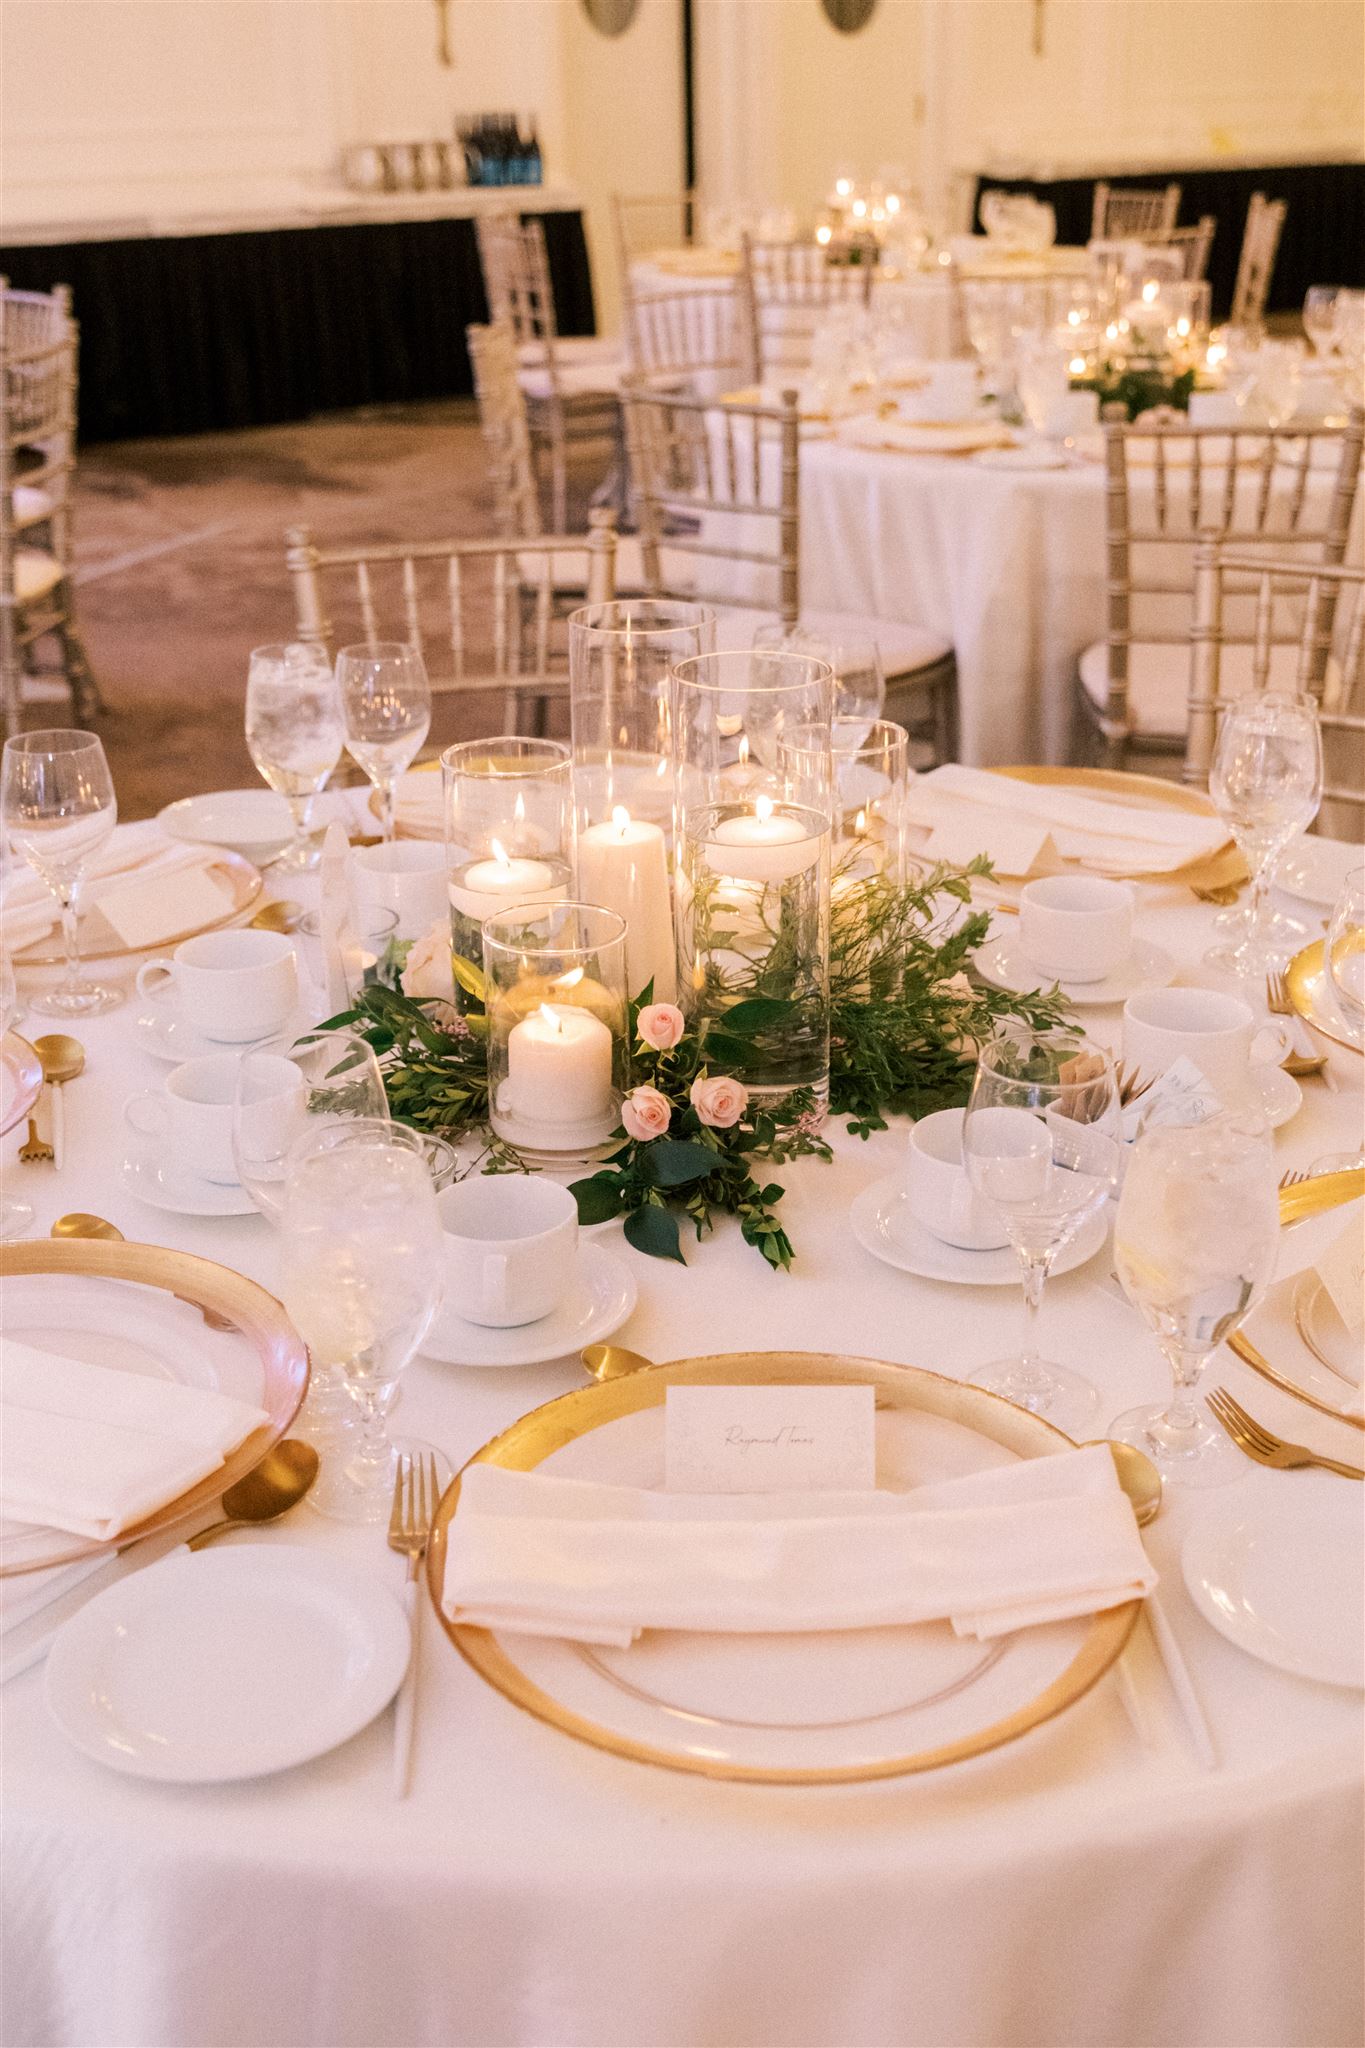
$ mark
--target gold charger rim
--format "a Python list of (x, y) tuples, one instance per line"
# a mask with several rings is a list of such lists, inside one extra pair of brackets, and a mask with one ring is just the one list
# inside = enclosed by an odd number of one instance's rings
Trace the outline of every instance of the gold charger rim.
[[(798, 1786), (867, 1782), (945, 1767), (988, 1752), (1027, 1734), (1078, 1701), (1116, 1661), (1136, 1622), (1141, 1602), (1134, 1600), (1090, 1616), (1087, 1633), (1071, 1663), (1033, 1699), (990, 1725), (935, 1748), (857, 1764), (796, 1767), (757, 1765), (664, 1749), (607, 1727), (565, 1706), (526, 1675), (490, 1631), (451, 1622), (441, 1607), (447, 1531), (458, 1507), (460, 1473), (444, 1494), (432, 1526), (426, 1565), (428, 1592), (439, 1626), (472, 1668), (492, 1687), (535, 1718), (579, 1741), (626, 1759), (709, 1779)], [(907, 1397), (890, 1403), (964, 1420), (997, 1443), (1026, 1455), (1046, 1455), (1040, 1437), (1054, 1438), (1058, 1450), (1072, 1447), (1072, 1440), (1047, 1422), (994, 1394), (922, 1368), (850, 1355), (780, 1351), (715, 1354), (659, 1363), (623, 1377), (578, 1387), (526, 1413), (467, 1460), (531, 1471), (556, 1449), (630, 1413), (663, 1404), (669, 1383), (818, 1383), (832, 1379), (872, 1384), (882, 1391)], [(982, 1417), (994, 1419), (1006, 1434), (978, 1427)], [(928, 1401), (909, 1398), (912, 1389), (929, 1395)]]
[(23, 1120), (36, 1103), (43, 1084), (43, 1071), (41, 1059), (30, 1041), (19, 1033), (12, 1030), (5, 1033), (2, 1043), (4, 1048), (12, 1046), (23, 1049), (18, 1055), (15, 1076), (18, 1091), (15, 1104), (0, 1127), (0, 1136), (7, 1134)]
[[(264, 876), (248, 859), (228, 848), (216, 849), (213, 858), (202, 863), (206, 871), (225, 869), (236, 900), (219, 916), (143, 945), (102, 947), (89, 946), (82, 935), (80, 953), (82, 961), (128, 958), (172, 949), (191, 938), (229, 926), (253, 907), (264, 891)], [(33, 968), (64, 965), (65, 950), (36, 952), (31, 947), (50, 945), (50, 936), (30, 942), (30, 948), (13, 952), (14, 965)], [(79, 920), (83, 935), (88, 911)], [(131, 870), (125, 879), (138, 879), (136, 870)]]
[[(1071, 787), (1124, 796), (1151, 796), (1155, 807), (1176, 809), (1208, 816), (1214, 815), (1209, 799), (1203, 793), (1163, 779), (1136, 772), (1098, 768), (1039, 765), (1015, 765), (995, 767), (991, 772), (1038, 786)], [(1248, 878), (1245, 863), (1235, 845), (1231, 844), (1177, 869), (1155, 872), (1135, 870), (1127, 879), (1203, 889), (1239, 885)]]
[(229, 1318), (255, 1349), (265, 1378), (259, 1403), (270, 1417), (200, 1483), (107, 1542), (71, 1535), (57, 1557), (8, 1562), (0, 1553), (0, 1578), (12, 1577), (102, 1554), (112, 1555), (152, 1534), (172, 1531), (216, 1504), (225, 1490), (249, 1472), (288, 1431), (301, 1407), (309, 1380), (309, 1354), (281, 1303), (261, 1285), (230, 1268), (197, 1255), (140, 1243), (87, 1239), (35, 1239), (0, 1244), (0, 1282), (11, 1276), (52, 1274), (129, 1281), (153, 1287)]
[[(1347, 1204), (1365, 1195), (1365, 1168), (1350, 1168), (1315, 1176), (1278, 1192), (1281, 1228)], [(1243, 1330), (1236, 1331), (1228, 1340), (1230, 1351), (1270, 1384), (1322, 1414), (1365, 1432), (1365, 1416), (1334, 1408), (1276, 1369)]]
[(1331, 1029), (1320, 1020), (1313, 998), (1313, 989), (1325, 976), (1326, 938), (1310, 943), (1291, 959), (1286, 970), (1286, 986), (1293, 1009), (1315, 1031), (1335, 1044), (1343, 1046), (1359, 1055), (1365, 1055), (1365, 1046)]

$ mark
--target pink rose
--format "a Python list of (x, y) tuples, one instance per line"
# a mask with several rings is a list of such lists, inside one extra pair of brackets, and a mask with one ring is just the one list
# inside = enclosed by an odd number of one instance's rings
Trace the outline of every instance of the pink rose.
[(693, 1083), (690, 1092), (690, 1100), (701, 1122), (708, 1126), (719, 1129), (730, 1128), (739, 1122), (747, 1106), (748, 1096), (746, 1088), (732, 1077), (700, 1075)]
[(638, 1018), (638, 1033), (641, 1040), (652, 1049), (662, 1051), (671, 1049), (679, 1043), (685, 1031), (685, 1019), (680, 1009), (669, 1003), (657, 1003), (642, 1009)]
[(621, 1107), (622, 1122), (629, 1137), (642, 1143), (661, 1136), (667, 1131), (671, 1118), (671, 1107), (666, 1097), (658, 1090), (648, 1085), (641, 1085), (629, 1092), (623, 1100)]

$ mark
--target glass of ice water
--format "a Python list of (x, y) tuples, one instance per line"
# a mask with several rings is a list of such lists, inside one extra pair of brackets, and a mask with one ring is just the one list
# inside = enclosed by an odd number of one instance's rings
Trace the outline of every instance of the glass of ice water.
[(325, 649), (299, 642), (261, 646), (250, 654), (246, 706), (246, 739), (253, 762), (267, 784), (285, 798), (291, 813), (292, 841), (272, 865), (277, 872), (304, 872), (317, 864), (318, 850), (308, 834), (313, 803), (339, 761), (344, 739), (340, 697)]

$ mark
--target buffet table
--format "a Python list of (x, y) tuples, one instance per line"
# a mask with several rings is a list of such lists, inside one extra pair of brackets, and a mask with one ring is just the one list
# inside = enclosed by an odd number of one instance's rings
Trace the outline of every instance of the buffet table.
[[(427, 1617), (412, 1791), (391, 1797), (389, 1715), (320, 1761), (259, 1781), (200, 1790), (121, 1779), (71, 1750), (46, 1715), (40, 1669), (6, 1689), (5, 2038), (30, 2044), (356, 2044), (796, 2044), (1122, 2044), (1122, 2048), (1352, 2048), (1361, 2029), (1361, 1697), (1255, 1663), (1201, 1620), (1180, 1581), (1180, 1542), (1213, 1499), (1241, 1498), (1249, 1511), (1348, 1483), (1321, 1472), (1280, 1474), (1248, 1467), (1233, 1489), (1172, 1496), (1148, 1536), (1169, 1612), (1209, 1718), (1221, 1768), (1198, 1768), (1149, 1650), (1136, 1672), (1160, 1724), (1156, 1748), (1139, 1747), (1111, 1678), (1027, 1738), (948, 1772), (815, 1791), (718, 1783), (636, 1765), (585, 1747), (521, 1713), (481, 1681)], [(619, 1340), (655, 1357), (786, 1344), (914, 1363), (961, 1376), (1011, 1343), (1020, 1311), (1014, 1287), (965, 1289), (894, 1272), (858, 1248), (847, 1221), (851, 1199), (903, 1156), (904, 1125), (862, 1143), (837, 1130), (834, 1161), (782, 1169), (796, 1270), (773, 1274), (728, 1224), (679, 1266), (634, 1258), (641, 1299)], [(201, 1253), (275, 1286), (279, 1241), (263, 1217), (201, 1222), (144, 1208), (120, 1180), (123, 1101), (166, 1071), (138, 1046), (136, 1001), (81, 1028), (89, 1067), (69, 1091), (64, 1168), (19, 1168), (42, 1235), (59, 1212), (80, 1208), (114, 1218), (127, 1234)], [(1107, 1416), (1165, 1391), (1167, 1370), (1100, 1253), (1047, 1290), (1048, 1347), (1099, 1383)], [(530, 1407), (583, 1382), (577, 1361), (485, 1372), (419, 1359), (404, 1378), (399, 1426), (435, 1439), (456, 1465)], [(1275, 1149), (1285, 1167), (1359, 1141), (1362, 1060), (1335, 1049), (1336, 1095), (1313, 1078)], [(1216, 1374), (1270, 1424), (1359, 1461), (1360, 1432), (1282, 1397), (1224, 1353)], [(1184, 980), (1199, 982), (1212, 912), (1181, 887), (1143, 887), (1139, 930), (1177, 952)], [(280, 1526), (225, 1541), (322, 1546), (400, 1584), (381, 1532), (340, 1528), (301, 1508)], [(1322, 1233), (1312, 1222), (1282, 1240), (1290, 1267), (1314, 1257)], [(1087, 1010), (1089, 1029), (1112, 1038), (1118, 1013)]]
[(473, 389), (464, 328), (488, 317), (473, 222), (478, 211), (515, 209), (544, 222), (560, 330), (570, 335), (594, 332), (593, 286), (578, 199), (536, 187), (374, 196), (345, 193), (210, 216), (179, 214), (146, 220), (50, 224), (6, 232), (0, 270), (16, 288), (43, 290), (69, 284), (81, 329), (80, 432), (83, 441), (214, 431), (304, 418), (315, 412), (468, 394)]

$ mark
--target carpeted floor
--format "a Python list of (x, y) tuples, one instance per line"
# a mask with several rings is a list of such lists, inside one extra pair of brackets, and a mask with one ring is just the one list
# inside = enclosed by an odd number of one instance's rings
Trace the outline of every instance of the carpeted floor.
[[(492, 532), (482, 446), (472, 403), (455, 401), (418, 408), (387, 409), (231, 434), (96, 446), (79, 451), (76, 536), (79, 623), (108, 711), (99, 724), (114, 772), (122, 817), (146, 817), (176, 795), (258, 783), (241, 735), (247, 656), (254, 645), (291, 636), (294, 623), (283, 549), (286, 528), (306, 524), (321, 541), (475, 536)], [(442, 745), (462, 735), (458, 707), (440, 702), (431, 738)], [(44, 722), (35, 706), (26, 723)]]

